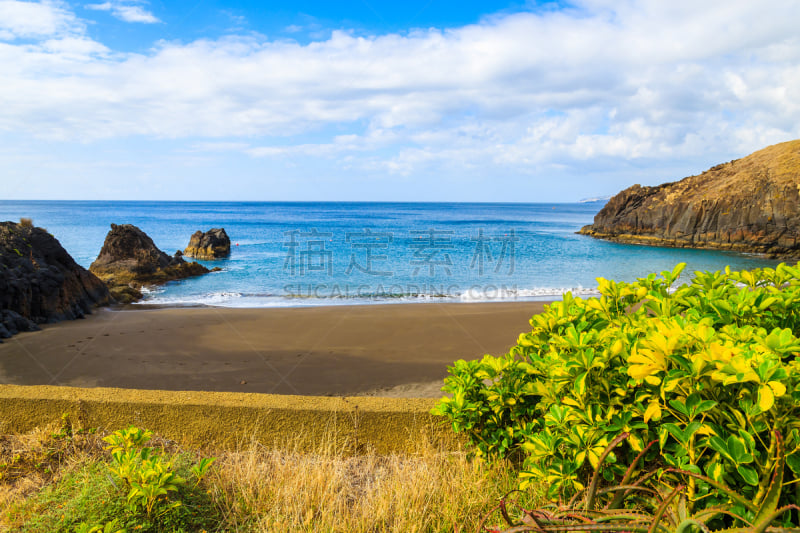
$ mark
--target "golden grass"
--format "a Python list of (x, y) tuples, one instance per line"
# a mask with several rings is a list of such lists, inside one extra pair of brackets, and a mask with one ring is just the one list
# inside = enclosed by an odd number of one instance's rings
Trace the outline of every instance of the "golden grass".
[(311, 454), (285, 449), (266, 449), (254, 441), (236, 452), (228, 452), (220, 456), (208, 480), (213, 497), (232, 531), (383, 532), (447, 532), (476, 531), (480, 520), (499, 498), (516, 486), (516, 473), (508, 463), (503, 462), (492, 465), (476, 460), (469, 460), (465, 451), (448, 452), (437, 449), (422, 439), (419, 450), (407, 454), (379, 455), (370, 453), (353, 455), (331, 448), (321, 453)]
[(79, 466), (98, 459), (101, 455), (103, 444), (98, 436), (91, 434), (84, 435), (78, 434), (69, 439), (59, 438), (58, 434), (66, 428), (62, 425), (55, 423), (36, 429), (24, 434), (14, 435), (0, 435), (0, 524), (2, 524), (4, 511), (39, 490), (47, 484), (56, 480), (65, 473), (72, 471)]
[[(150, 445), (170, 448), (176, 453), (218, 458), (202, 483), (223, 519), (218, 531), (391, 532), (441, 532), (454, 533), (477, 530), (479, 522), (501, 496), (515, 488), (517, 482), (514, 468), (507, 461), (493, 464), (469, 459), (466, 451), (449, 451), (435, 446), (433, 439), (420, 435), (416, 451), (399, 454), (378, 454), (358, 449), (337, 447), (335, 435), (330, 435), (316, 453), (302, 452), (299, 442), (289, 442), (277, 448), (267, 448), (254, 440), (239, 445), (234, 451), (210, 452), (179, 450), (169, 441), (157, 438)], [(43, 473), (30, 462), (25, 474), (12, 481), (0, 478), (0, 526), (9, 524), (5, 509), (35, 495), (45, 485), (57, 482), (62, 475), (106, 458), (99, 435), (87, 435), (84, 444), (53, 459), (51, 473)], [(53, 448), (52, 434), (59, 429), (54, 426), (23, 435), (0, 437), (6, 451), (0, 458), (0, 463), (18, 453), (34, 459)]]

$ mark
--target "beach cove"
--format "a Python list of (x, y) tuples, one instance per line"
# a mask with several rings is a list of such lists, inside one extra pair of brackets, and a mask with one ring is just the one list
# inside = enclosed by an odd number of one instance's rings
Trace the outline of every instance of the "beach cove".
[(37, 226), (45, 227), (84, 268), (97, 258), (104, 235), (117, 221), (141, 225), (161, 250), (182, 250), (195, 230), (224, 226), (232, 241), (229, 257), (199, 262), (217, 272), (143, 287), (144, 299), (133, 305), (104, 307), (81, 320), (42, 325), (42, 331), (19, 334), (0, 345), (0, 380), (1, 384), (238, 392), (322, 396), (370, 395), (437, 398), (448, 368), (457, 360), (504, 354), (530, 326), (529, 318), (566, 292), (585, 297), (596, 294), (596, 275), (628, 282), (686, 261), (685, 277), (695, 270), (768, 266), (777, 263), (758, 256), (718, 251), (645, 247), (606, 242), (574, 234), (599, 208), (597, 203), (550, 204), (189, 202), (87, 202), (3, 201), (0, 208), (7, 219), (29, 214)]
[(499, 356), (515, 344), (519, 333), (530, 329), (529, 318), (543, 309), (543, 302), (512, 302), (508, 303), (336, 306), (277, 309), (176, 308), (152, 309), (99, 310), (85, 319), (43, 326), (42, 331), (19, 334), (0, 345), (0, 382), (19, 385), (64, 385), (80, 387), (100, 386), (139, 389), (196, 390), (327, 396), (370, 395), (437, 398), (447, 369), (456, 359), (474, 359), (488, 353)]

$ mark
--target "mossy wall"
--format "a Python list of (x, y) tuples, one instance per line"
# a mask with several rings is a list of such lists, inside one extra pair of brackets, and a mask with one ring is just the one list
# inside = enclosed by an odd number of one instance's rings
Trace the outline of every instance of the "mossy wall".
[(451, 449), (459, 444), (444, 420), (428, 414), (436, 400), (363, 397), (314, 397), (239, 393), (133, 390), (127, 389), (0, 385), (0, 434), (24, 432), (59, 420), (63, 413), (68, 413), (71, 421), (81, 427), (114, 430), (133, 425), (150, 429), (162, 436), (192, 447), (236, 449), (254, 439), (266, 446), (295, 447), (299, 450), (312, 451), (321, 447), (358, 451), (373, 450), (377, 453), (411, 452), (418, 448), (422, 440), (432, 440), (435, 445)]

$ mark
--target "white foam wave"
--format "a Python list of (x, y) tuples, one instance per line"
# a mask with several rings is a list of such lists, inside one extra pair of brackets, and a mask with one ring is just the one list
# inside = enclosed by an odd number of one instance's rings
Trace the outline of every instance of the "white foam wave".
[(465, 302), (496, 301), (501, 300), (547, 300), (560, 298), (569, 291), (574, 296), (598, 296), (599, 292), (593, 288), (586, 288), (579, 286), (568, 288), (555, 288), (547, 287), (520, 289), (516, 288), (491, 287), (481, 288), (477, 287), (468, 289), (460, 295), (460, 301)]
[(235, 308), (304, 307), (315, 306), (381, 304), (393, 303), (458, 302), (468, 303), (498, 301), (512, 301), (551, 300), (560, 299), (566, 292), (585, 297), (598, 295), (598, 291), (579, 286), (570, 288), (516, 288), (485, 286), (476, 286), (455, 294), (427, 293), (401, 294), (362, 294), (350, 296), (325, 296), (303, 297), (269, 294), (243, 294), (238, 292), (222, 291), (202, 294), (181, 296), (165, 294), (163, 289), (148, 291), (144, 300), (139, 304), (182, 307), (187, 306), (205, 306)]
[(143, 286), (139, 290), (146, 298), (150, 295), (165, 293), (165, 289), (163, 287), (155, 286)]
[(151, 296), (155, 292), (151, 291), (143, 300), (136, 303), (151, 305), (178, 306), (207, 305), (214, 306), (234, 306), (226, 304), (232, 304), (236, 299), (243, 297), (240, 293), (234, 292), (216, 292), (207, 294), (183, 296)]

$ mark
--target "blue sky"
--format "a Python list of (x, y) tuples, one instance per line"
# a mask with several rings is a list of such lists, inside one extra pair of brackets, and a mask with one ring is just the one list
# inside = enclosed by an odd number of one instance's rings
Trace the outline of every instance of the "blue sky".
[[(485, 17), (525, 11), (545, 11), (559, 9), (557, 2), (530, 3), (501, 0), (469, 1), (457, 2), (450, 0), (406, 0), (402, 2), (389, 2), (373, 0), (319, 1), (277, 1), (271, 2), (194, 0), (171, 2), (108, 3), (108, 9), (99, 10), (94, 6), (107, 4), (99, 0), (83, 4), (75, 4), (78, 15), (96, 22), (87, 28), (91, 36), (116, 49), (131, 51), (145, 51), (158, 39), (189, 41), (199, 39), (216, 39), (226, 35), (256, 33), (264, 39), (292, 39), (304, 43), (328, 38), (333, 30), (341, 30), (367, 36), (425, 28), (451, 28), (478, 23)], [(116, 11), (113, 6), (132, 6), (137, 8), (134, 13)]]
[(440, 0), (312, 2), (89, 0), (84, 2), (0, 0), (0, 197), (26, 199), (523, 201), (567, 201), (613, 193), (634, 183), (653, 184), (675, 180), (774, 143), (800, 137), (800, 34), (795, 30), (800, 1), (577, 0), (573, 2), (455, 2)]

